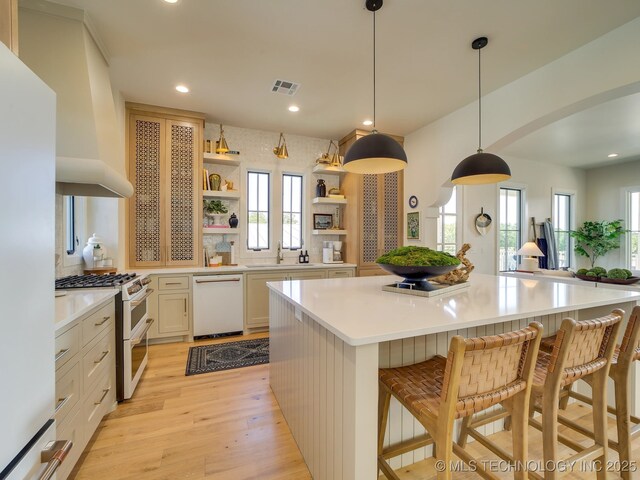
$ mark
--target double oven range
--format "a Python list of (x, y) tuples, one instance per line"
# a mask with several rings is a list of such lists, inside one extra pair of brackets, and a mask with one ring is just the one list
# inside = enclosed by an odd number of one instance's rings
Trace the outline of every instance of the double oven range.
[(154, 320), (148, 317), (147, 299), (154, 290), (147, 287), (151, 280), (147, 275), (140, 276), (134, 273), (129, 274), (79, 275), (64, 277), (56, 280), (55, 285), (56, 290), (99, 288), (115, 288), (119, 291), (115, 298), (116, 374), (117, 400), (121, 401), (131, 398), (147, 364), (148, 358), (148, 331)]

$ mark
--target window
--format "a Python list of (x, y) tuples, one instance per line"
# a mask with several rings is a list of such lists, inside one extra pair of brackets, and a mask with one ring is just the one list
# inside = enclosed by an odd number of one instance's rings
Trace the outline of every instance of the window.
[(64, 226), (65, 230), (65, 247), (67, 255), (73, 255), (75, 252), (79, 242), (76, 232), (75, 196), (64, 196), (64, 208), (65, 212), (64, 216), (65, 224)]
[(514, 188), (500, 188), (499, 201), (500, 217), (499, 234), (499, 271), (515, 270), (518, 264), (516, 252), (522, 245), (521, 237), (522, 227), (522, 198), (523, 194), (522, 190)]
[(640, 191), (629, 191), (627, 194), (627, 200), (628, 204), (627, 208), (628, 216), (626, 224), (629, 231), (627, 235), (625, 235), (627, 244), (627, 264), (629, 269), (636, 270), (640, 270), (640, 257), (639, 253), (640, 231)]
[(454, 186), (451, 198), (446, 205), (439, 207), (439, 214), (437, 226), (437, 250), (444, 251), (455, 255), (457, 251), (457, 190)]
[(247, 248), (253, 250), (269, 249), (269, 203), (270, 173), (256, 172), (248, 171), (247, 192)]
[(299, 175), (284, 174), (282, 180), (282, 248), (287, 249), (302, 249), (302, 183), (303, 177)]
[(553, 198), (553, 225), (555, 236), (558, 259), (558, 268), (571, 267), (572, 241), (570, 233), (572, 227), (573, 211), (573, 199), (571, 194), (561, 193), (554, 193)]

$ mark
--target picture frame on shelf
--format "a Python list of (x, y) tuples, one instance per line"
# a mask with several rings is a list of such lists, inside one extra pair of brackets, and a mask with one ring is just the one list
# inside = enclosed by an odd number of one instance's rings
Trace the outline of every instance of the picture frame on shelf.
[(406, 231), (408, 240), (420, 240), (420, 212), (418, 211), (413, 212), (408, 212), (407, 215)]
[(331, 229), (333, 225), (333, 214), (328, 214), (314, 213), (313, 216), (313, 220), (314, 230), (324, 230)]

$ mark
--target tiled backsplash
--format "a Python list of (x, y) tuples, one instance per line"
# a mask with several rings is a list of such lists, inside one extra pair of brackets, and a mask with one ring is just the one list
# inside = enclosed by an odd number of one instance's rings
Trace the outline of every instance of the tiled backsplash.
[[(241, 199), (229, 201), (230, 213), (236, 213), (239, 219), (239, 235), (230, 235), (226, 237), (227, 242), (234, 241), (236, 245), (237, 263), (256, 263), (275, 259), (276, 246), (281, 234), (272, 227), (271, 236), (271, 254), (247, 252), (245, 247), (246, 243), (246, 169), (253, 169), (271, 172), (273, 186), (284, 172), (305, 175), (303, 190), (304, 203), (303, 218), (304, 225), (303, 236), (304, 242), (303, 249), (309, 252), (311, 262), (322, 262), (322, 240), (345, 240), (336, 236), (315, 236), (311, 234), (313, 213), (335, 214), (336, 205), (312, 205), (318, 177), (324, 179), (328, 189), (339, 186), (339, 178), (334, 175), (319, 176), (312, 173), (316, 159), (326, 152), (330, 139), (324, 139), (284, 134), (289, 154), (288, 159), (278, 159), (273, 152), (273, 148), (278, 145), (279, 132), (269, 132), (224, 125), (224, 132), (229, 148), (240, 152), (241, 166), (238, 170), (225, 166), (214, 172), (234, 182), (234, 189), (240, 189)], [(219, 124), (205, 123), (204, 138), (212, 141), (213, 149), (219, 136)], [(203, 247), (215, 252), (215, 244), (222, 241), (222, 235), (214, 235), (206, 234), (203, 240)], [(297, 258), (297, 253), (286, 251), (284, 256)], [(279, 212), (272, 210), (272, 218), (278, 218)]]

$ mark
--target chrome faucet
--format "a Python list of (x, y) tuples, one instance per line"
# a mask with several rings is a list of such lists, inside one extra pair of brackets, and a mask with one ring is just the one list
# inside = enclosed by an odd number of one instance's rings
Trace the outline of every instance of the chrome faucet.
[(284, 260), (283, 255), (281, 248), (281, 244), (282, 243), (278, 242), (277, 251), (277, 256), (276, 260), (277, 264), (282, 264), (280, 263)]

